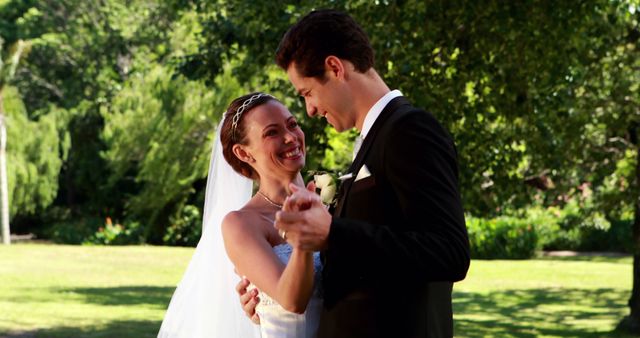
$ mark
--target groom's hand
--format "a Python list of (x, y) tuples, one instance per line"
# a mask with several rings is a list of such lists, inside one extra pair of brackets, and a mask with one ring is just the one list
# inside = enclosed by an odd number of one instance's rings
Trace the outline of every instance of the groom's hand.
[(236, 291), (238, 292), (240, 298), (240, 302), (243, 309), (246, 315), (250, 318), (253, 323), (260, 325), (260, 320), (259, 315), (254, 311), (259, 301), (257, 289), (254, 289), (247, 293), (247, 288), (250, 284), (249, 280), (243, 277), (236, 287)]
[(307, 251), (318, 251), (324, 249), (326, 246), (332, 218), (318, 195), (314, 193), (315, 187), (311, 184), (305, 189), (299, 188), (291, 183), (290, 188), (292, 193), (285, 202), (283, 209), (276, 214), (276, 220), (274, 226), (280, 230), (286, 232), (286, 239), (288, 243), (297, 248)]

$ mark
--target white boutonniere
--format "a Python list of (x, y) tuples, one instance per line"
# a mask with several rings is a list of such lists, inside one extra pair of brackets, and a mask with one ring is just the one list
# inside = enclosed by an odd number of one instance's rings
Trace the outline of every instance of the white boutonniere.
[(320, 190), (320, 195), (322, 202), (326, 205), (331, 205), (336, 202), (334, 200), (337, 190), (337, 186), (335, 177), (329, 173), (320, 173), (313, 176), (316, 188)]

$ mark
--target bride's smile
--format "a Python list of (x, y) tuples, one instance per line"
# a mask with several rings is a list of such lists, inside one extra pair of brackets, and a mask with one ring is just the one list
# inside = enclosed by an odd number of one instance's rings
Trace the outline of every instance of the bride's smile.
[(303, 155), (303, 151), (300, 146), (296, 146), (291, 149), (284, 152), (281, 156), (283, 159), (294, 160), (299, 158)]
[(280, 102), (273, 100), (252, 109), (245, 114), (244, 121), (246, 127), (247, 143), (240, 146), (247, 154), (248, 163), (259, 173), (262, 180), (267, 176), (274, 176), (278, 177), (295, 175), (305, 166), (305, 142), (304, 135), (295, 118)]

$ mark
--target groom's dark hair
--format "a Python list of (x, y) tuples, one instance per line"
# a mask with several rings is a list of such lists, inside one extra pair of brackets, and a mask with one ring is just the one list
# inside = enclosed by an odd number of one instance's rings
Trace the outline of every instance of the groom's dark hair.
[(358, 72), (365, 72), (374, 66), (374, 53), (367, 35), (349, 14), (335, 10), (317, 10), (309, 13), (289, 29), (282, 39), (276, 52), (276, 63), (286, 71), (294, 61), (298, 73), (305, 77), (315, 77), (324, 80), (325, 73), (324, 60), (331, 55), (350, 61)]

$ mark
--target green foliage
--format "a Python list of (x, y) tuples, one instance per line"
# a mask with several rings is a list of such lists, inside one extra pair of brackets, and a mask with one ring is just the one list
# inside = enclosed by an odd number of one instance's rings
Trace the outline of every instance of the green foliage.
[(113, 224), (110, 218), (107, 218), (103, 227), (99, 227), (97, 231), (83, 242), (83, 244), (119, 245), (144, 244), (144, 227), (138, 222), (130, 222), (125, 225), (119, 224)]
[(532, 258), (539, 247), (539, 239), (535, 226), (530, 223), (525, 219), (521, 219), (503, 216), (495, 219), (484, 219), (472, 217), (467, 217), (467, 227), (470, 239), (471, 257), (477, 259), (523, 259)]
[(637, 155), (630, 145), (627, 149), (620, 149), (621, 154), (616, 154), (617, 160), (610, 161), (609, 166), (615, 166), (609, 175), (597, 176), (599, 182), (593, 190), (590, 185), (585, 185), (583, 190), (593, 194), (594, 202), (598, 209), (604, 211), (609, 218), (616, 219), (629, 219), (633, 218), (635, 206), (633, 202), (637, 196), (637, 187), (634, 187)]
[(63, 220), (52, 223), (46, 229), (42, 230), (42, 234), (56, 243), (67, 244), (80, 244), (85, 243), (87, 239), (91, 237), (102, 226), (104, 226), (104, 219), (95, 217), (77, 217), (79, 218), (68, 219), (62, 218)]
[(532, 258), (537, 250), (563, 250), (586, 251), (631, 252), (632, 247), (631, 226), (632, 220), (620, 220), (610, 221), (597, 212), (592, 212), (588, 209), (593, 207), (589, 199), (583, 201), (572, 199), (565, 204), (563, 208), (555, 207), (543, 208), (538, 206), (529, 208), (509, 216), (502, 216), (495, 218), (479, 218), (468, 216), (467, 221), (471, 247), (472, 257), (488, 259), (513, 259)]
[(147, 73), (131, 78), (109, 104), (104, 106), (102, 112), (105, 123), (102, 137), (108, 149), (102, 154), (112, 172), (107, 184), (114, 186), (123, 181), (133, 183), (138, 188), (132, 196), (127, 196), (126, 208), (128, 215), (145, 221), (149, 225), (147, 236), (151, 236), (151, 242), (158, 242), (162, 237), (163, 227), (169, 216), (176, 212), (194, 192), (192, 185), (206, 176), (213, 135), (218, 115), (240, 91), (239, 86), (228, 76), (221, 76), (219, 80), (226, 84), (220, 91), (208, 90), (202, 83), (188, 80), (180, 76), (173, 76), (171, 70), (157, 65)]
[[(220, 60), (242, 54), (242, 64), (237, 71), (239, 78), (264, 78), (263, 66), (272, 64), (273, 52), (286, 29), (308, 11), (318, 8), (335, 8), (350, 12), (369, 34), (377, 57), (376, 68), (391, 87), (398, 88), (415, 103), (433, 112), (454, 135), (460, 155), (461, 188), (467, 210), (476, 215), (494, 215), (532, 203), (537, 193), (524, 182), (540, 176), (550, 177), (557, 187), (542, 194), (547, 204), (587, 179), (597, 181), (609, 172), (610, 163), (602, 162), (602, 155), (594, 156), (589, 130), (594, 129), (608, 136), (609, 123), (627, 127), (608, 118), (624, 113), (638, 116), (637, 90), (640, 79), (637, 64), (638, 11), (631, 11), (632, 2), (595, 0), (578, 3), (541, 0), (526, 3), (497, 1), (473, 2), (404, 1), (400, 2), (324, 1), (305, 2), (254, 3), (238, 0), (216, 4), (202, 3), (204, 43), (198, 56), (192, 57), (185, 72), (209, 79), (221, 70)], [(283, 92), (295, 95), (287, 82), (274, 84)], [(588, 177), (588, 169), (599, 168), (596, 176)], [(598, 151), (610, 148), (607, 144), (597, 145)], [(319, 142), (312, 145), (326, 147), (328, 143)], [(608, 113), (607, 122), (602, 124), (602, 116)]]
[(558, 224), (560, 229), (556, 239), (547, 244), (548, 249), (560, 248), (572, 250), (579, 249), (583, 240), (589, 233), (591, 229), (605, 231), (610, 228), (610, 223), (599, 214), (586, 212), (589, 206), (580, 203), (574, 199), (568, 202), (558, 213)]
[(170, 218), (170, 224), (163, 238), (163, 243), (167, 245), (182, 246), (196, 246), (202, 234), (202, 217), (198, 208), (192, 205), (187, 205), (181, 209), (180, 213)]
[(328, 139), (326, 150), (322, 159), (321, 168), (331, 171), (344, 172), (348, 168), (352, 161), (352, 150), (353, 148), (352, 143), (357, 134), (354, 129), (349, 133), (339, 133), (329, 125), (327, 125), (324, 131)]
[(189, 7), (184, 1), (84, 1), (72, 0), (48, 1), (24, 1), (15, 6), (8, 5), (0, 10), (0, 21), (6, 24), (6, 31), (12, 34), (12, 39), (29, 38), (33, 46), (25, 65), (16, 75), (16, 84), (22, 94), (28, 117), (33, 120), (47, 114), (54, 107), (62, 107), (69, 112), (64, 128), (68, 131), (70, 146), (62, 168), (57, 204), (65, 206), (80, 214), (84, 213), (122, 216), (124, 195), (133, 191), (129, 187), (120, 185), (112, 186), (106, 184), (106, 178), (110, 176), (109, 165), (99, 154), (106, 148), (100, 137), (103, 126), (101, 110), (122, 87), (124, 82), (138, 72), (146, 73), (156, 60), (166, 63), (173, 53), (189, 52), (195, 38), (187, 36), (196, 34), (197, 26), (189, 24), (194, 20), (179, 23), (188, 28), (173, 25), (181, 16), (182, 10)]
[[(21, 39), (30, 41), (32, 48), (22, 67), (16, 73), (13, 92), (6, 95), (14, 130), (9, 129), (10, 173), (13, 217), (48, 215), (46, 208), (66, 208), (70, 217), (50, 221), (68, 223), (68, 219), (109, 216), (144, 224), (146, 241), (162, 244), (166, 228), (171, 225), (168, 241), (178, 243), (188, 227), (177, 226), (188, 205), (200, 206), (213, 128), (232, 97), (254, 90), (268, 91), (281, 99), (298, 118), (307, 138), (307, 170), (345, 171), (350, 162), (353, 133), (338, 134), (321, 119), (308, 119), (283, 71), (274, 66), (273, 54), (284, 31), (303, 15), (314, 8), (335, 8), (349, 11), (368, 33), (376, 51), (376, 68), (390, 86), (399, 89), (416, 104), (432, 112), (452, 132), (459, 152), (461, 190), (466, 210), (473, 215), (492, 219), (505, 214), (552, 226), (535, 228), (542, 246), (561, 240), (563, 247), (584, 247), (589, 238), (613, 231), (597, 228), (598, 220), (631, 220), (639, 191), (635, 179), (640, 99), (639, 15), (637, 0), (590, 0), (576, 3), (539, 0), (529, 2), (353, 1), (276, 2), (224, 1), (70, 0), (0, 1), (0, 34), (8, 46)], [(588, 208), (564, 206), (588, 188), (593, 197)], [(544, 211), (536, 215), (519, 212), (533, 205)], [(554, 208), (568, 217), (547, 213)], [(16, 129), (30, 132), (15, 136)]]
[(547, 222), (557, 229), (542, 244), (544, 249), (551, 250), (605, 251), (624, 252), (631, 252), (631, 220), (626, 219), (611, 221), (600, 212), (589, 210), (595, 207), (591, 198), (581, 202), (574, 198), (561, 209), (553, 207), (547, 210)]
[(49, 114), (42, 116), (36, 121), (29, 120), (20, 96), (14, 87), (6, 87), (3, 92), (5, 108), (7, 115), (7, 145), (9, 193), (11, 215), (21, 214), (28, 215), (41, 211), (53, 202), (58, 190), (58, 177), (69, 146), (67, 134), (63, 130), (63, 120), (64, 112), (60, 110), (52, 110)]

